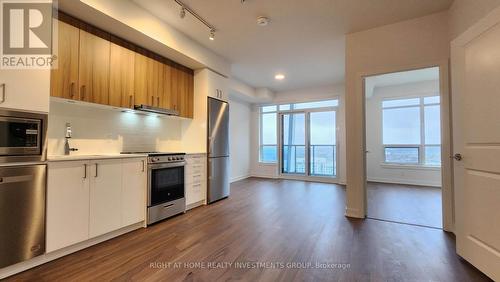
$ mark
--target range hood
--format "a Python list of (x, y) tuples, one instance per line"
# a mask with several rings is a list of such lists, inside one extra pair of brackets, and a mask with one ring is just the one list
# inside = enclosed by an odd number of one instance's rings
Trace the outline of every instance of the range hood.
[(179, 112), (175, 110), (166, 109), (144, 105), (140, 104), (142, 105), (135, 105), (134, 108), (136, 110), (144, 112), (160, 114), (172, 116), (179, 116)]

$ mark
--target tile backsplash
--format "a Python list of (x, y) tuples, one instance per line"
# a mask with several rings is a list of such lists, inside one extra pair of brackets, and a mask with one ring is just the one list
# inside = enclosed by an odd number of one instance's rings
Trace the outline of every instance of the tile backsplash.
[(182, 151), (182, 120), (175, 117), (161, 116), (154, 114), (145, 114), (133, 112), (124, 112), (119, 109), (78, 104), (65, 101), (51, 100), (48, 131), (48, 155), (60, 155), (64, 154), (66, 123), (70, 123), (72, 128), (72, 137), (69, 141), (72, 148), (78, 148), (78, 151), (70, 153), (76, 155), (101, 154), (115, 154), (124, 151)]

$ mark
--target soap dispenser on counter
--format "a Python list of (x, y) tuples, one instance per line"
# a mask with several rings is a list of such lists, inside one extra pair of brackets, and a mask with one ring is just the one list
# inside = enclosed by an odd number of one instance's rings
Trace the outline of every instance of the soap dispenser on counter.
[(72, 132), (71, 125), (70, 123), (66, 123), (66, 130), (65, 139), (64, 154), (66, 155), (70, 155), (70, 152), (73, 151), (78, 151), (78, 149), (76, 148), (70, 148), (69, 141), (70, 138), (72, 138)]

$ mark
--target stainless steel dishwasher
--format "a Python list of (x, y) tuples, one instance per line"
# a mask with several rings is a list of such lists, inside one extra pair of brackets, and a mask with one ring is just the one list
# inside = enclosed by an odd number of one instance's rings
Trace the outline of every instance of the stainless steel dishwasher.
[(34, 165), (0, 166), (0, 268), (4, 267), (32, 258), (45, 253), (45, 216), (46, 194), (46, 164), (36, 164)]

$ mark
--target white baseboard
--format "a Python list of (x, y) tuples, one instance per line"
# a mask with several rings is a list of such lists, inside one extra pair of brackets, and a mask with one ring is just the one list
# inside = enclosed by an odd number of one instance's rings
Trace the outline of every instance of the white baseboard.
[(231, 183), (245, 179), (251, 177), (250, 174), (248, 174), (246, 175), (240, 176), (232, 178), (230, 181), (230, 183)]
[(404, 179), (384, 178), (370, 177), (366, 180), (369, 182), (376, 182), (385, 183), (398, 184), (411, 185), (420, 186), (441, 187), (441, 183), (439, 182), (430, 181), (422, 180), (410, 180)]
[(2, 279), (35, 267), (73, 253), (108, 240), (119, 236), (127, 233), (144, 227), (144, 222), (140, 222), (120, 229), (83, 242), (78, 243), (74, 245), (39, 256), (26, 261), (22, 262), (0, 269), (0, 279)]
[(273, 175), (257, 174), (252, 174), (248, 177), (264, 178), (271, 179), (278, 179), (278, 176), (277, 175)]

